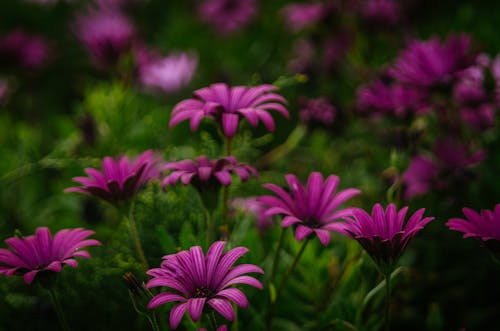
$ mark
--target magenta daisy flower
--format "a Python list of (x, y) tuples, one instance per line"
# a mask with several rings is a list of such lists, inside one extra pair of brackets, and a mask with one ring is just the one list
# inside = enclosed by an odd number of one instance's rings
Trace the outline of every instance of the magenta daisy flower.
[(159, 178), (160, 172), (160, 160), (152, 151), (148, 150), (132, 161), (126, 156), (120, 157), (116, 160), (110, 157), (105, 157), (102, 163), (102, 171), (92, 168), (86, 168), (85, 171), (89, 177), (73, 177), (74, 181), (83, 185), (79, 187), (72, 187), (65, 189), (65, 192), (75, 192), (93, 195), (112, 203), (116, 203), (127, 200), (134, 196), (140, 188), (154, 178)]
[(308, 99), (300, 112), (300, 119), (304, 122), (311, 124), (321, 124), (327, 126), (332, 125), (334, 121), (337, 114), (336, 108), (324, 97), (313, 99)]
[(227, 34), (240, 29), (250, 23), (257, 11), (257, 0), (203, 0), (198, 7), (198, 12), (201, 20), (210, 24), (221, 34)]
[(383, 25), (394, 25), (401, 21), (402, 16), (400, 4), (398, 1), (392, 0), (370, 0), (362, 2), (361, 13), (364, 19), (371, 23)]
[(26, 284), (31, 284), (33, 280), (38, 273), (47, 271), (60, 272), (64, 264), (74, 268), (78, 267), (78, 262), (73, 258), (78, 257), (89, 258), (91, 257), (89, 253), (80, 249), (89, 246), (97, 246), (102, 244), (99, 241), (85, 238), (95, 233), (93, 231), (80, 228), (72, 229), (65, 229), (58, 231), (52, 239), (52, 237), (49, 229), (45, 227), (38, 227), (35, 235), (31, 235), (23, 238), (12, 237), (5, 240), (12, 250), (0, 249), (0, 273), (8, 277), (12, 276), (13, 274), (22, 275)]
[(218, 190), (221, 186), (229, 186), (232, 181), (231, 173), (236, 173), (242, 181), (247, 181), (251, 174), (258, 176), (256, 169), (249, 165), (243, 163), (239, 163), (234, 157), (226, 157), (214, 160), (210, 160), (205, 156), (200, 156), (195, 159), (195, 161), (187, 160), (166, 163), (163, 167), (164, 170), (173, 170), (170, 174), (163, 179), (163, 186), (174, 185), (179, 181), (184, 185), (192, 184), (196, 188), (201, 191), (206, 190)]
[(487, 210), (481, 210), (480, 214), (471, 209), (467, 208), (462, 209), (466, 219), (456, 218), (451, 219), (445, 224), (452, 230), (463, 232), (463, 238), (474, 238), (478, 240), (488, 248), (494, 252), (500, 252), (500, 204), (497, 204), (493, 211)]
[(37, 35), (31, 34), (19, 29), (17, 29), (0, 38), (0, 63), (6, 67), (16, 66), (28, 69), (39, 69), (48, 61), (50, 54), (50, 47), (48, 41), (42, 37)]
[(271, 227), (273, 219), (272, 216), (266, 214), (267, 206), (260, 201), (259, 201), (257, 197), (248, 197), (246, 198), (237, 198), (232, 201), (231, 205), (236, 209), (240, 209), (247, 213), (251, 214), (255, 217), (257, 230), (261, 234)]
[(270, 207), (265, 214), (270, 215), (280, 214), (285, 216), (282, 221), (282, 227), (295, 226), (295, 238), (300, 241), (314, 233), (325, 247), (329, 242), (332, 226), (336, 220), (351, 215), (353, 208), (338, 209), (339, 206), (355, 195), (361, 193), (360, 190), (351, 188), (336, 193), (339, 180), (338, 176), (330, 175), (323, 183), (323, 176), (318, 172), (312, 172), (309, 178), (305, 189), (295, 176), (291, 174), (286, 175), (285, 177), (292, 193), (290, 194), (278, 186), (273, 184), (264, 184), (264, 186), (275, 193), (279, 197), (273, 196), (264, 196), (259, 198), (260, 201)]
[(222, 127), (225, 136), (229, 138), (233, 137), (236, 133), (239, 120), (243, 116), (255, 127), (260, 119), (269, 131), (274, 131), (275, 125), (273, 118), (268, 111), (273, 110), (280, 112), (288, 119), (289, 113), (283, 105), (287, 101), (280, 95), (273, 93), (277, 88), (272, 85), (262, 85), (255, 87), (248, 87), (240, 86), (230, 87), (224, 83), (217, 83), (205, 88), (197, 90), (193, 93), (195, 98), (189, 99), (182, 101), (175, 106), (172, 112), (170, 123), (171, 128), (180, 122), (189, 119), (192, 132), (197, 129), (202, 119), (206, 117), (216, 120)]
[(239, 284), (246, 284), (261, 289), (263, 288), (261, 283), (253, 277), (246, 275), (248, 273), (259, 273), (263, 274), (263, 270), (257, 266), (252, 264), (232, 265), (249, 250), (244, 247), (237, 247), (222, 254), (226, 242), (219, 241), (212, 244), (205, 257), (201, 247), (197, 246), (175, 254), (165, 256), (160, 268), (151, 269), (146, 273), (154, 278), (147, 283), (147, 288), (158, 287), (166, 287), (168, 290), (155, 296), (148, 304), (148, 308), (152, 309), (166, 303), (173, 302), (180, 302), (170, 310), (170, 328), (176, 329), (186, 311), (194, 322), (198, 322), (207, 304), (211, 308), (230, 321), (234, 320), (235, 314), (231, 302), (235, 303), (242, 308), (248, 308), (248, 300), (242, 291), (232, 286)]
[(322, 19), (330, 13), (328, 13), (329, 9), (328, 6), (322, 3), (291, 3), (286, 6), (281, 10), (281, 14), (284, 18), (286, 22), (288, 29), (294, 32), (297, 32), (307, 27), (316, 23)]
[(470, 43), (470, 38), (466, 35), (460, 35), (456, 36), (451, 36), (443, 43), (436, 37), (426, 41), (422, 41), (416, 40), (411, 42), (407, 48), (402, 52), (389, 72), (393, 77), (403, 83), (417, 86), (426, 87), (449, 83), (454, 77), (467, 63), (467, 55)]
[(411, 238), (424, 228), (425, 225), (432, 221), (434, 217), (423, 217), (425, 209), (420, 209), (413, 214), (404, 225), (408, 207), (404, 207), (397, 212), (395, 204), (389, 204), (385, 211), (381, 205), (377, 203), (373, 207), (371, 215), (359, 208), (354, 209), (351, 217), (346, 217), (347, 222), (338, 222), (333, 225), (336, 231), (358, 241), (381, 269), (385, 275), (387, 270), (390, 272), (406, 247)]
[(425, 157), (417, 155), (418, 156), (413, 157), (407, 170), (402, 174), (402, 180), (405, 185), (405, 198), (410, 199), (413, 197), (426, 194), (435, 184), (439, 170), (439, 166), (433, 161)]

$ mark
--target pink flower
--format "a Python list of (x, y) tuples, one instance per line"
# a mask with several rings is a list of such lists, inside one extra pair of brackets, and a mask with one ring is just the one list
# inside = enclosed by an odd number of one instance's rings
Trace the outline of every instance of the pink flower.
[(369, 0), (367, 1), (362, 1), (362, 5), (361, 12), (363, 18), (370, 22), (375, 24), (386, 25), (394, 25), (401, 21), (401, 8), (399, 2), (394, 0)]
[(291, 3), (284, 7), (281, 11), (281, 13), (285, 20), (287, 27), (292, 31), (296, 32), (316, 23), (325, 17), (328, 13), (326, 4), (321, 3)]
[(461, 209), (467, 219), (455, 218), (450, 219), (446, 224), (451, 230), (462, 232), (464, 238), (474, 238), (478, 240), (488, 248), (495, 252), (500, 252), (500, 204), (497, 204), (493, 211), (487, 210), (482, 210), (480, 214), (471, 209), (467, 208)]
[(312, 172), (309, 177), (306, 188), (305, 189), (295, 176), (291, 174), (286, 175), (285, 177), (292, 193), (287, 193), (283, 188), (273, 184), (264, 184), (264, 187), (274, 192), (277, 196), (264, 196), (259, 198), (259, 201), (270, 207), (265, 214), (270, 215), (280, 214), (285, 216), (282, 221), (282, 227), (288, 227), (293, 226), (295, 229), (295, 238), (299, 241), (314, 234), (324, 246), (328, 245), (330, 238), (330, 230), (337, 219), (351, 215), (353, 208), (338, 209), (342, 204), (352, 197), (360, 193), (360, 190), (350, 188), (336, 193), (339, 180), (338, 176), (330, 175), (323, 183), (323, 176), (317, 172)]
[(0, 39), (0, 62), (7, 67), (12, 66), (18, 66), (27, 69), (40, 69), (47, 61), (50, 54), (50, 50), (48, 42), (43, 37), (27, 33), (22, 30), (18, 29), (9, 33)]
[(98, 241), (93, 239), (84, 239), (95, 233), (92, 231), (80, 228), (72, 229), (64, 229), (58, 232), (52, 237), (49, 229), (45, 227), (38, 227), (35, 235), (31, 235), (23, 238), (12, 237), (5, 240), (12, 250), (0, 249), (0, 274), (10, 277), (14, 274), (22, 275), (26, 284), (30, 284), (38, 273), (47, 271), (60, 272), (64, 264), (74, 268), (78, 267), (78, 262), (73, 258), (77, 257), (90, 258), (90, 254), (80, 249), (89, 246), (97, 246), (102, 244)]
[(308, 99), (305, 105), (300, 112), (300, 118), (303, 122), (316, 123), (328, 126), (328, 125), (332, 125), (336, 116), (336, 109), (325, 97), (321, 97), (316, 99)]
[(240, 29), (248, 24), (255, 16), (257, 9), (257, 0), (205, 0), (198, 6), (198, 12), (201, 20), (210, 24), (220, 33), (224, 33), (225, 34), (233, 32)]
[(407, 170), (402, 174), (402, 180), (406, 187), (405, 192), (405, 198), (410, 199), (413, 197), (426, 194), (434, 185), (439, 170), (438, 166), (431, 160), (422, 156), (413, 157)]
[(205, 88), (194, 91), (194, 98), (182, 101), (175, 106), (172, 112), (170, 123), (171, 128), (180, 122), (189, 119), (192, 132), (197, 129), (202, 119), (206, 117), (216, 120), (221, 126), (225, 136), (231, 138), (235, 135), (238, 127), (238, 122), (241, 117), (245, 117), (252, 126), (256, 126), (260, 119), (269, 131), (274, 131), (275, 126), (274, 121), (268, 111), (273, 110), (280, 112), (287, 118), (289, 117), (288, 111), (282, 104), (287, 102), (282, 96), (271, 92), (277, 89), (274, 85), (260, 85), (256, 87), (248, 87), (240, 86), (230, 87), (224, 83), (217, 83)]
[(86, 168), (85, 171), (89, 177), (73, 177), (74, 181), (83, 185), (80, 187), (72, 187), (65, 189), (65, 192), (75, 192), (93, 195), (112, 203), (116, 203), (128, 200), (134, 196), (140, 188), (154, 178), (159, 178), (161, 162), (159, 158), (154, 155), (152, 151), (147, 150), (131, 162), (127, 156), (121, 156), (116, 160), (110, 157), (105, 157), (102, 163), (102, 172), (93, 168)]
[(404, 207), (397, 212), (395, 204), (389, 204), (385, 211), (381, 205), (377, 203), (373, 207), (371, 215), (370, 215), (362, 209), (357, 208), (353, 210), (352, 217), (346, 217), (346, 222), (340, 222), (334, 223), (334, 230), (358, 241), (381, 269), (383, 273), (390, 272), (403, 252), (411, 238), (412, 238), (430, 222), (435, 218), (433, 217), (422, 217), (426, 209), (420, 209), (414, 213), (404, 225), (408, 207)]
[(389, 72), (392, 76), (400, 82), (406, 84), (423, 87), (429, 87), (435, 85), (448, 84), (454, 79), (456, 74), (466, 65), (468, 52), (470, 44), (470, 37), (466, 35), (452, 35), (443, 43), (436, 37), (426, 41), (414, 40), (409, 45), (398, 57)]
[(197, 57), (191, 54), (185, 53), (174, 53), (165, 57), (161, 57), (144, 49), (140, 49), (136, 52), (137, 60), (137, 67), (139, 79), (143, 86), (149, 90), (159, 90), (168, 93), (176, 92), (190, 83), (197, 67)]
[(135, 34), (135, 29), (132, 22), (122, 12), (112, 6), (111, 8), (90, 9), (84, 14), (78, 15), (76, 26), (76, 34), (90, 54), (93, 60), (98, 67), (108, 67), (116, 64), (119, 60), (121, 56), (130, 50)]
[(169, 290), (156, 295), (148, 304), (148, 308), (152, 309), (170, 302), (180, 302), (170, 310), (170, 326), (173, 330), (178, 327), (183, 316), (187, 311), (191, 319), (196, 323), (201, 317), (206, 304), (229, 321), (234, 321), (235, 314), (231, 302), (235, 303), (242, 308), (248, 308), (248, 301), (244, 293), (232, 285), (244, 284), (263, 289), (262, 284), (256, 279), (245, 274), (252, 273), (263, 273), (262, 269), (252, 264), (244, 264), (233, 267), (234, 263), (249, 250), (244, 247), (236, 247), (223, 254), (225, 243), (220, 241), (212, 244), (205, 257), (201, 247), (196, 246), (178, 253), (165, 256), (160, 268), (148, 270), (147, 274), (153, 277), (147, 284), (147, 288), (158, 287), (164, 287)]
[(254, 216), (256, 220), (256, 226), (259, 233), (264, 233), (267, 229), (271, 227), (273, 219), (272, 216), (266, 214), (267, 208), (265, 204), (260, 201), (257, 197), (250, 197), (246, 198), (237, 198), (232, 201), (232, 206), (235, 208), (240, 209)]

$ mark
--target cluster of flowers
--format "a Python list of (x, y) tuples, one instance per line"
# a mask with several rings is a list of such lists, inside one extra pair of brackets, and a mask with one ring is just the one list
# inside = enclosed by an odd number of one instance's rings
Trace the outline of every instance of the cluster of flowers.
[[(425, 209), (420, 209), (408, 217), (408, 207), (397, 209), (393, 203), (385, 208), (376, 203), (370, 213), (360, 208), (341, 208), (342, 204), (361, 193), (359, 189), (350, 188), (338, 191), (340, 179), (333, 174), (324, 179), (320, 173), (312, 172), (305, 186), (292, 173), (285, 176), (289, 191), (271, 183), (263, 185), (274, 194), (252, 199), (253, 208), (268, 218), (274, 215), (282, 215), (282, 228), (294, 228), (296, 240), (306, 243), (316, 236), (325, 247), (329, 244), (332, 231), (356, 240), (368, 253), (384, 275), (390, 275), (411, 238), (434, 218), (423, 216)], [(244, 293), (233, 285), (245, 284), (262, 289), (263, 285), (248, 273), (265, 273), (260, 267), (252, 264), (233, 265), (249, 250), (244, 247), (236, 247), (224, 253), (225, 241), (214, 241), (205, 254), (199, 245), (164, 257), (160, 267), (151, 269), (146, 272), (151, 278), (147, 283), (146, 288), (161, 287), (167, 290), (156, 295), (149, 301), (148, 308), (153, 309), (166, 303), (177, 302), (170, 310), (170, 328), (177, 328), (186, 312), (193, 321), (199, 321), (202, 315), (212, 309), (231, 322), (235, 317), (232, 302), (244, 309), (249, 303)], [(252, 166), (240, 163), (230, 155), (214, 161), (200, 156), (194, 161), (164, 162), (151, 151), (146, 151), (132, 161), (124, 155), (116, 159), (107, 156), (102, 163), (102, 170), (86, 168), (87, 177), (76, 177), (72, 179), (83, 186), (69, 188), (65, 191), (89, 194), (114, 204), (133, 199), (140, 189), (154, 179), (160, 179), (162, 171), (170, 171), (163, 181), (164, 186), (173, 185), (179, 181), (184, 185), (191, 184), (200, 192), (217, 190), (232, 183), (231, 174), (235, 173), (244, 181), (257, 172)], [(285, 99), (275, 92), (274, 86), (264, 85), (253, 87), (230, 87), (220, 83), (195, 91), (194, 98), (180, 102), (172, 112), (171, 126), (189, 118), (194, 131), (204, 117), (219, 123), (225, 137), (230, 140), (236, 133), (239, 121), (244, 118), (252, 125), (257, 125), (260, 119), (269, 130), (274, 130), (274, 121), (268, 111), (275, 110), (286, 116)], [(11, 249), (0, 249), (0, 273), (9, 276), (16, 274), (23, 276), (26, 283), (30, 284), (39, 273), (46, 272), (60, 272), (64, 264), (77, 267), (76, 257), (91, 257), (83, 248), (102, 244), (95, 239), (85, 239), (94, 232), (82, 229), (63, 229), (52, 238), (49, 230), (43, 227), (37, 229), (35, 235), (22, 238), (13, 237), (6, 240)], [(492, 211), (485, 210), (479, 214), (467, 208), (463, 210), (467, 219), (452, 219), (447, 223), (451, 229), (463, 232), (465, 237), (474, 237), (498, 253), (500, 237), (500, 204)], [(225, 330), (226, 326), (222, 325), (217, 330)]]

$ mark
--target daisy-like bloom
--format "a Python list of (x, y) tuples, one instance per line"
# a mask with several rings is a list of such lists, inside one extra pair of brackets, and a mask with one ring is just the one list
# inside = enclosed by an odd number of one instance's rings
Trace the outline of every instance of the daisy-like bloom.
[(0, 248), (0, 273), (8, 277), (12, 276), (13, 274), (22, 275), (26, 284), (31, 284), (37, 274), (45, 271), (60, 272), (64, 264), (74, 268), (78, 267), (78, 262), (74, 259), (75, 257), (90, 258), (90, 254), (86, 251), (80, 250), (85, 247), (102, 245), (98, 240), (85, 238), (95, 233), (93, 231), (80, 228), (72, 229), (65, 229), (58, 231), (52, 239), (52, 237), (49, 229), (45, 227), (38, 227), (35, 234), (22, 238), (12, 237), (5, 240), (12, 250)]
[(201, 156), (193, 160), (184, 160), (176, 162), (167, 162), (163, 167), (164, 170), (171, 170), (171, 173), (164, 178), (162, 182), (163, 186), (174, 185), (179, 181), (184, 185), (192, 184), (198, 191), (217, 191), (221, 186), (229, 186), (232, 181), (231, 173), (236, 173), (242, 181), (247, 181), (251, 175), (258, 176), (257, 170), (248, 164), (240, 163), (233, 157), (225, 157), (220, 159), (210, 160), (205, 156)]
[(197, 66), (197, 57), (191, 54), (185, 53), (174, 53), (165, 57), (161, 57), (154, 53), (144, 49), (140, 49), (136, 51), (138, 77), (141, 83), (147, 90), (159, 90), (168, 93), (176, 92), (190, 83), (192, 79)]
[(407, 170), (402, 174), (402, 180), (405, 186), (405, 199), (410, 199), (414, 197), (426, 194), (434, 186), (439, 170), (438, 165), (434, 161), (422, 156), (413, 157)]
[(401, 19), (401, 8), (399, 2), (394, 0), (369, 0), (367, 1), (363, 1), (361, 12), (364, 19), (370, 22), (375, 24), (386, 25), (394, 25), (398, 23)]
[(286, 6), (281, 10), (281, 14), (284, 18), (287, 26), (290, 31), (296, 32), (316, 23), (325, 17), (328, 13), (326, 4), (321, 3), (293, 3)]
[(398, 84), (387, 84), (381, 80), (377, 80), (372, 83), (359, 88), (357, 94), (357, 104), (360, 111), (367, 113), (372, 113), (376, 115), (381, 114), (391, 114), (399, 117), (404, 116), (410, 113), (420, 114), (426, 111), (425, 103), (426, 93), (418, 89), (411, 87)]
[(338, 207), (352, 197), (360, 193), (360, 190), (351, 188), (336, 192), (339, 181), (338, 176), (330, 175), (323, 183), (323, 176), (318, 172), (312, 172), (309, 177), (306, 188), (304, 188), (297, 178), (292, 173), (285, 176), (287, 182), (292, 193), (287, 193), (283, 188), (273, 184), (264, 184), (264, 187), (274, 192), (278, 196), (264, 196), (259, 198), (259, 201), (269, 206), (266, 215), (272, 215), (279, 214), (284, 215), (282, 222), (283, 227), (295, 226), (295, 238), (300, 241), (309, 236), (315, 234), (323, 245), (328, 245), (330, 238), (330, 231), (335, 221), (344, 217), (350, 216), (352, 212), (353, 208), (338, 209)]
[(315, 57), (316, 51), (315, 46), (311, 40), (304, 38), (300, 38), (294, 42), (293, 48), (291, 53), (292, 55), (290, 59), (287, 64), (289, 70), (294, 73), (303, 73), (308, 71), (312, 66)]
[(460, 114), (463, 121), (477, 131), (482, 131), (489, 128), (493, 127), (495, 124), (495, 114), (496, 110), (494, 105), (490, 103), (484, 103), (480, 105), (475, 107), (465, 107), (460, 109)]
[(237, 198), (232, 201), (232, 206), (237, 209), (240, 209), (246, 212), (251, 214), (255, 217), (256, 221), (256, 226), (259, 233), (264, 233), (267, 229), (271, 227), (273, 219), (272, 216), (266, 214), (267, 206), (261, 202), (259, 200), (257, 197), (249, 197), (245, 198)]
[(225, 242), (220, 241), (212, 244), (205, 257), (201, 247), (195, 246), (175, 254), (165, 256), (160, 268), (148, 270), (147, 274), (153, 277), (147, 284), (147, 288), (158, 287), (166, 287), (168, 290), (155, 296), (148, 304), (148, 308), (152, 309), (166, 303), (173, 302), (181, 302), (172, 308), (170, 312), (170, 328), (176, 329), (186, 311), (195, 323), (200, 319), (206, 304), (230, 321), (234, 320), (235, 314), (231, 302), (235, 303), (242, 308), (248, 308), (248, 301), (243, 292), (232, 285), (245, 284), (262, 289), (262, 284), (256, 279), (245, 274), (252, 273), (259, 273), (263, 274), (263, 270), (257, 266), (252, 264), (232, 265), (249, 250), (244, 247), (236, 247), (223, 254)]
[(303, 122), (314, 123), (319, 123), (325, 125), (332, 125), (336, 116), (336, 108), (324, 97), (319, 97), (321, 98), (307, 100), (305, 105), (300, 112), (300, 118)]
[(486, 247), (494, 252), (500, 252), (500, 204), (497, 204), (493, 211), (489, 210), (481, 210), (480, 214), (473, 210), (468, 208), (463, 208), (462, 210), (466, 218), (467, 219), (455, 218), (451, 219), (445, 224), (452, 230), (462, 232), (464, 238), (474, 238), (478, 240)]
[(135, 29), (132, 22), (122, 13), (118, 9), (108, 8), (103, 8), (97, 9), (91, 8), (87, 13), (79, 15), (77, 19), (75, 32), (84, 46), (90, 54), (92, 59), (98, 67), (105, 68), (116, 64), (122, 55), (130, 50), (135, 34)]
[(450, 170), (457, 174), (459, 174), (476, 165), (483, 161), (486, 156), (485, 150), (471, 151), (468, 146), (452, 138), (446, 138), (436, 142), (434, 149), (435, 154), (441, 163), (441, 166), (446, 169)]
[(65, 192), (77, 192), (96, 196), (113, 204), (127, 200), (134, 196), (140, 188), (154, 178), (159, 178), (160, 173), (161, 161), (152, 151), (148, 150), (133, 160), (129, 160), (128, 156), (122, 156), (116, 159), (109, 157), (104, 158), (102, 164), (102, 171), (92, 168), (86, 168), (85, 171), (89, 177), (73, 177), (74, 181), (83, 185), (79, 187), (72, 187), (65, 189)]
[(404, 207), (397, 212), (395, 204), (389, 204), (384, 212), (384, 207), (377, 203), (373, 206), (371, 215), (362, 209), (358, 208), (352, 211), (352, 216), (345, 218), (347, 222), (337, 222), (334, 224), (336, 231), (358, 241), (379, 267), (384, 274), (391, 272), (397, 261), (404, 251), (411, 238), (412, 238), (430, 222), (435, 218), (431, 217), (423, 217), (425, 209), (419, 209), (414, 214), (409, 217), (408, 221), (404, 225), (408, 207)]
[(233, 32), (242, 28), (252, 21), (257, 11), (257, 0), (203, 0), (198, 7), (198, 12), (201, 20), (212, 25), (219, 33), (226, 34)]
[(47, 61), (50, 55), (50, 49), (49, 44), (43, 37), (26, 33), (25, 31), (17, 29), (0, 39), (0, 63), (5, 67), (15, 66), (33, 70), (41, 68)]
[(416, 86), (425, 87), (446, 84), (450, 83), (457, 73), (464, 68), (467, 63), (467, 55), (470, 43), (470, 37), (466, 35), (452, 35), (443, 43), (436, 37), (426, 41), (415, 40), (411, 42), (407, 48), (403, 51), (389, 70), (389, 72), (394, 78), (403, 83)]
[(217, 83), (205, 88), (196, 90), (193, 94), (195, 98), (189, 99), (182, 101), (175, 106), (172, 112), (170, 123), (171, 128), (180, 122), (189, 119), (192, 132), (197, 129), (202, 119), (206, 117), (214, 119), (221, 125), (225, 136), (231, 138), (236, 134), (239, 120), (242, 116), (246, 118), (251, 125), (256, 126), (260, 119), (269, 131), (274, 131), (275, 125), (273, 118), (268, 111), (273, 110), (280, 112), (287, 118), (290, 116), (287, 110), (283, 105), (287, 101), (280, 95), (272, 92), (278, 89), (272, 85), (261, 85), (254, 87), (237, 86), (231, 87), (224, 83)]

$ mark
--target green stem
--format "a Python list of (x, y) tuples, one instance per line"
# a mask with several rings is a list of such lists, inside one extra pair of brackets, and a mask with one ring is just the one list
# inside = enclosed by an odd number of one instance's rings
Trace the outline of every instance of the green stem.
[(130, 235), (134, 245), (136, 251), (138, 255), (144, 270), (149, 270), (149, 267), (143, 250), (141, 244), (136, 225), (133, 215), (133, 205), (131, 205), (130, 208), (128, 217), (126, 217), (128, 222), (129, 229)]
[[(224, 226), (228, 226), (229, 207), (228, 205), (229, 203), (229, 186), (224, 186), (223, 189), (223, 224)], [(232, 142), (231, 138), (226, 138), (225, 141), (225, 148), (226, 156), (231, 156), (232, 148)], [(226, 230), (229, 231), (229, 226)]]
[(217, 329), (217, 323), (215, 315), (213, 311), (209, 314), (210, 323), (214, 331), (218, 330)]
[(306, 134), (307, 130), (306, 126), (302, 125), (298, 125), (290, 134), (285, 142), (269, 152), (257, 161), (254, 165), (258, 168), (264, 168), (284, 157), (297, 147), (300, 142)]
[(385, 275), (384, 274), (386, 281), (386, 286), (385, 315), (385, 331), (390, 331), (390, 299), (391, 291), (390, 284), (391, 274), (389, 273)]
[(214, 226), (212, 220), (211, 214), (209, 210), (205, 208), (206, 227), (207, 229), (207, 247), (213, 242), (214, 238)]
[(273, 283), (274, 280), (276, 275), (277, 269), (277, 267), (279, 260), (280, 253), (282, 246), (284, 238), (284, 236), (286, 228), (282, 227), (281, 230), (277, 248), (275, 254), (273, 261), (271, 274), (270, 279), (270, 283)]
[(53, 287), (50, 287), (48, 290), (51, 300), (58, 317), (60, 323), (61, 329), (65, 331), (69, 331), (70, 329), (66, 319), (59, 301), (56, 293)]

